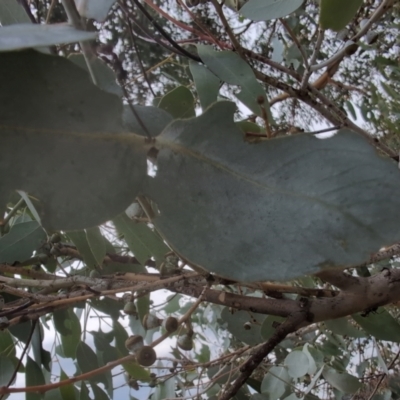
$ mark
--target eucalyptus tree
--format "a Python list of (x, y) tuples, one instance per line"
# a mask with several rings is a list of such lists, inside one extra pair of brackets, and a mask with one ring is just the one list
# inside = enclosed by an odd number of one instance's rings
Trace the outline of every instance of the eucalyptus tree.
[(27, 399), (104, 399), (122, 396), (157, 399), (400, 399), (398, 368), (400, 329), (398, 322), (400, 230), (399, 126), (399, 4), (393, 0), (307, 0), (154, 1), (150, 0), (1, 0), (0, 5), (0, 210), (0, 289), (2, 293), (0, 317), (0, 395), (15, 397), (24, 392)]

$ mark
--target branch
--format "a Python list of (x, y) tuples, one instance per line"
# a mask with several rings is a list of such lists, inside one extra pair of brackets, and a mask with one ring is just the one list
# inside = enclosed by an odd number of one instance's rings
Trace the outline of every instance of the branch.
[(287, 320), (280, 324), (269, 340), (261, 346), (258, 349), (240, 368), (241, 374), (233, 383), (219, 398), (219, 400), (228, 400), (233, 398), (238, 391), (246, 382), (252, 373), (263, 360), (278, 344), (284, 340), (287, 335), (295, 331), (307, 321), (307, 310), (303, 310), (288, 317)]

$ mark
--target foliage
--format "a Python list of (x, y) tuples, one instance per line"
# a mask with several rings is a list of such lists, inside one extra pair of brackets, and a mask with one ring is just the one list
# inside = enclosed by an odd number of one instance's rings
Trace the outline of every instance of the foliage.
[[(400, 206), (399, 139), (399, 4), (393, 0), (367, 1), (228, 0), (160, 2), (149, 0), (1, 0), (0, 5), (0, 210), (0, 269), (1, 275), (0, 346), (1, 396), (25, 393), (27, 399), (104, 399), (120, 397), (162, 399), (174, 398), (237, 399), (400, 399), (398, 365), (400, 278), (398, 263), (400, 233), (398, 211)], [(325, 131), (335, 136), (323, 139), (314, 135)]]

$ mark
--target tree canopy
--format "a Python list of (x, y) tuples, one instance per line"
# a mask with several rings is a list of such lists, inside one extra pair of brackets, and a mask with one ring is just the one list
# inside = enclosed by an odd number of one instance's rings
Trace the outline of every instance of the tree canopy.
[(394, 0), (168, 0), (0, 0), (0, 397), (25, 395), (27, 400), (129, 398), (134, 399), (340, 400), (359, 399), (389, 400), (400, 399), (398, 303), (400, 299), (400, 173), (399, 169), (400, 131), (400, 5)]

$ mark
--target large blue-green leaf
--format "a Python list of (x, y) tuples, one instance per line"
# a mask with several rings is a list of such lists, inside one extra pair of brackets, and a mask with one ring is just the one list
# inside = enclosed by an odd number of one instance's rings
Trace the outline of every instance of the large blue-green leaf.
[(283, 395), (287, 387), (290, 383), (290, 378), (286, 368), (281, 366), (274, 366), (269, 369), (269, 371), (264, 377), (261, 386), (261, 392), (264, 394), (269, 394), (270, 398), (277, 399)]
[(0, 0), (0, 22), (2, 26), (21, 23), (29, 23), (31, 22), (27, 14), (20, 3), (15, 0)]
[(134, 105), (133, 107), (142, 124), (147, 128), (145, 130), (134, 114), (129, 106), (125, 105), (123, 109), (123, 122), (125, 127), (128, 131), (139, 135), (146, 136), (149, 134), (152, 138), (158, 136), (163, 130), (173, 119), (169, 113), (163, 109), (152, 106), (148, 106)]
[(0, 146), (2, 153), (0, 160), (0, 208), (4, 207), (12, 190), (23, 190), (41, 201), (38, 211), (45, 227), (56, 230), (80, 229), (98, 225), (125, 210), (139, 192), (141, 183), (146, 176), (146, 151), (142, 146), (144, 139), (138, 136), (124, 134), (121, 121), (122, 105), (118, 97), (104, 92), (91, 83), (87, 73), (73, 63), (64, 58), (46, 55), (31, 50), (16, 52), (0, 53), (0, 119), (2, 123), (0, 129)]
[(63, 43), (68, 43), (96, 39), (96, 33), (79, 30), (69, 25), (61, 24), (48, 25), (24, 23), (25, 24), (16, 24), (0, 27), (0, 51), (6, 51), (26, 49), (26, 48), (48, 46)]
[(363, 0), (321, 0), (320, 5), (320, 15), (319, 22), (320, 26), (324, 29), (330, 29), (338, 31), (344, 28), (352, 19), (363, 2)]
[(302, 5), (303, 0), (249, 0), (239, 11), (244, 17), (256, 21), (266, 21), (279, 18), (282, 18), (292, 13)]
[(155, 225), (171, 246), (190, 261), (218, 274), (240, 280), (290, 279), (326, 267), (357, 265), (368, 260), (371, 253), (400, 240), (400, 173), (395, 163), (378, 155), (374, 148), (361, 136), (348, 130), (342, 130), (333, 138), (322, 140), (307, 134), (278, 138), (255, 144), (244, 143), (242, 134), (233, 122), (234, 104), (226, 102), (217, 102), (199, 118), (173, 122), (157, 140), (160, 151), (158, 155), (158, 171), (156, 177), (150, 180), (146, 191), (157, 204), (160, 215), (154, 219)]
[(259, 116), (263, 116), (259, 102), (259, 97), (264, 98), (264, 106), (268, 114), (269, 122), (272, 123), (272, 117), (269, 108), (265, 91), (256, 78), (250, 66), (238, 54), (231, 51), (215, 51), (212, 46), (204, 45), (197, 45), (198, 53), (200, 57), (210, 70), (223, 81), (230, 84), (239, 85), (241, 89), (239, 93), (235, 94), (238, 99), (254, 113)]
[(22, 262), (32, 257), (34, 251), (39, 248), (41, 244), (43, 244), (47, 237), (45, 232), (37, 221), (27, 221), (29, 222), (20, 223), (12, 226), (9, 233), (0, 238), (0, 263), (7, 263)]

